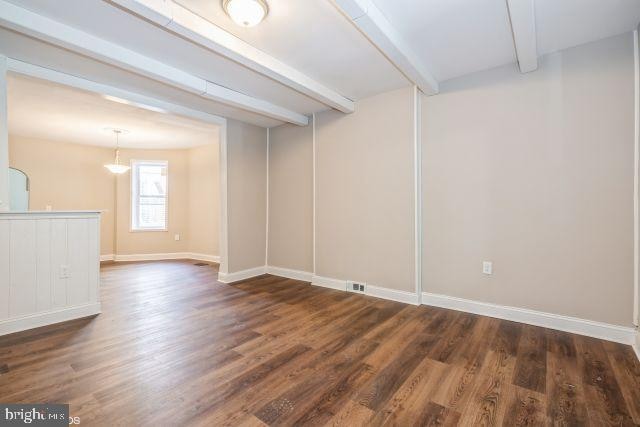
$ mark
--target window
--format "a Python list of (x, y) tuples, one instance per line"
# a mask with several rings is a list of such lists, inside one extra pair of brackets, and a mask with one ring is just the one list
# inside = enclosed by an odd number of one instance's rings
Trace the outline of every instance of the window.
[(167, 198), (168, 194), (167, 181), (167, 170), (168, 165), (167, 161), (137, 161), (132, 161), (131, 192), (132, 197), (131, 228), (134, 231), (167, 231)]

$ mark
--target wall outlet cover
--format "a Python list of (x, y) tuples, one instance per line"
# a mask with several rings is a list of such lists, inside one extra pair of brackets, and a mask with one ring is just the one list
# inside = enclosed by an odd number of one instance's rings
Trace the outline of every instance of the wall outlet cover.
[(483, 274), (491, 275), (492, 273), (492, 262), (488, 261), (484, 261), (483, 263), (482, 270)]
[(60, 273), (59, 277), (62, 279), (66, 279), (70, 277), (69, 265), (60, 265)]

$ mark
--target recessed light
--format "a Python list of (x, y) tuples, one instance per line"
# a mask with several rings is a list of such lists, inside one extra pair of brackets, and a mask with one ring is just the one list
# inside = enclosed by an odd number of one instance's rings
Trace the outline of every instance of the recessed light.
[(268, 4), (263, 0), (223, 0), (223, 8), (232, 20), (239, 25), (246, 27), (252, 27), (260, 23), (266, 16), (268, 12)]

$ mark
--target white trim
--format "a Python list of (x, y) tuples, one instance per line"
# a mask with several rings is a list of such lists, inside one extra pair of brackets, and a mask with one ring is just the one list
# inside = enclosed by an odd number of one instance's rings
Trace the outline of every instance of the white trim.
[(171, 103), (154, 98), (111, 86), (99, 83), (79, 77), (36, 65), (10, 58), (7, 61), (9, 71), (23, 75), (37, 78), (96, 93), (123, 99), (132, 103), (140, 105), (145, 105), (162, 109), (175, 114), (219, 125), (226, 123), (226, 119), (222, 117), (196, 110), (176, 104)]
[(122, 8), (132, 13), (140, 16), (152, 22), (170, 32), (175, 33), (194, 43), (244, 66), (253, 71), (276, 81), (321, 103), (346, 113), (354, 112), (354, 102), (306, 75), (258, 49), (178, 4), (170, 0), (162, 2), (152, 2), (141, 0), (110, 0)]
[(614, 325), (578, 318), (520, 308), (506, 306), (429, 293), (423, 293), (422, 298), (423, 304), (466, 312), (538, 326), (621, 343), (629, 345), (633, 343), (636, 332), (635, 328)]
[[(140, 232), (168, 232), (169, 216), (169, 160), (144, 160), (130, 159), (130, 191), (129, 228), (129, 232), (135, 233)], [(164, 202), (165, 213), (164, 224), (162, 227), (148, 228), (142, 227), (138, 224), (140, 205), (140, 166), (157, 166), (164, 167), (165, 171), (165, 189)]]
[(416, 293), (412, 292), (391, 289), (367, 285), (365, 289), (365, 295), (408, 304), (415, 305), (420, 305), (419, 297)]
[(304, 115), (269, 102), (216, 84), (147, 56), (142, 55), (134, 51), (25, 9), (3, 0), (0, 0), (0, 25), (12, 30), (89, 57), (119, 67), (205, 98), (212, 99), (221, 103), (265, 116), (299, 125), (308, 125), (308, 118)]
[(118, 262), (127, 261), (155, 261), (166, 260), (189, 259), (189, 253), (182, 252), (180, 253), (160, 253), (138, 254), (116, 254), (114, 260), (114, 261)]
[(270, 202), (269, 204), (270, 196), (269, 192), (270, 190), (269, 166), (270, 156), (270, 128), (267, 128), (267, 145), (266, 152), (267, 150), (266, 159), (266, 202), (265, 200), (266, 208), (265, 235), (265, 265), (268, 265), (269, 239), (269, 217)]
[(312, 194), (312, 228), (313, 226), (312, 235), (312, 266), (313, 274), (315, 275), (317, 271), (316, 268), (316, 221), (317, 217), (316, 212), (316, 198), (317, 194), (316, 187), (316, 157), (317, 159), (316, 150), (316, 115), (315, 112), (312, 116), (312, 179), (313, 183)]
[(411, 49), (397, 29), (389, 22), (385, 16), (375, 5), (372, 0), (330, 0), (369, 41), (411, 82), (418, 86), (421, 91), (428, 95), (433, 95), (439, 92), (438, 83), (418, 56)]
[(534, 71), (538, 68), (537, 41), (535, 17), (535, 5), (534, 0), (507, 0), (507, 7), (517, 60), (521, 73), (526, 73)]
[(228, 183), (228, 169), (227, 171), (228, 154), (227, 121), (221, 127), (219, 133), (219, 164), (220, 202), (220, 220), (219, 229), (220, 259), (219, 274), (228, 274)]
[[(374, 286), (366, 284), (364, 295), (415, 305), (419, 305), (419, 299), (416, 293), (396, 290)], [(343, 280), (313, 275), (311, 281), (311, 285), (347, 292), (347, 281)]]
[(188, 258), (193, 260), (200, 261), (216, 263), (220, 264), (220, 257), (221, 256), (196, 253), (188, 253), (189, 257)]
[(231, 273), (223, 273), (219, 272), (218, 281), (224, 283), (232, 283), (243, 280), (259, 276), (266, 274), (267, 268), (266, 266), (258, 267), (240, 271)]
[(347, 286), (346, 280), (342, 280), (324, 277), (314, 275), (312, 276), (311, 285), (316, 286), (323, 287), (336, 290), (345, 291)]
[(106, 254), (100, 256), (100, 261), (130, 262), (133, 261), (151, 261), (174, 260), (188, 259), (209, 262), (220, 263), (220, 256), (214, 255), (186, 252), (179, 252), (177, 253), (160, 253), (138, 254)]
[(413, 137), (414, 155), (414, 263), (415, 297), (416, 295), (419, 305), (422, 293), (422, 175), (421, 171), (422, 167), (421, 150), (421, 108), (420, 93), (417, 86), (413, 85), (413, 98), (414, 103), (413, 107), (414, 133)]
[(632, 346), (639, 361), (640, 361), (640, 330), (637, 330), (636, 333), (635, 342)]
[(0, 336), (17, 332), (67, 321), (92, 316), (101, 313), (101, 303), (93, 303), (74, 307), (66, 308), (60, 310), (34, 314), (22, 317), (0, 321)]
[(313, 273), (304, 271), (290, 269), (278, 267), (270, 266), (266, 266), (266, 273), (276, 276), (307, 282), (311, 282), (313, 277)]
[(634, 128), (634, 187), (633, 191), (634, 223), (633, 227), (634, 231), (634, 290), (633, 313), (633, 322), (636, 326), (640, 325), (640, 279), (639, 262), (640, 252), (639, 196), (638, 192), (640, 191), (639, 176), (640, 136), (640, 46), (639, 48), (638, 30), (633, 30), (634, 44), (634, 103), (635, 107)]
[(99, 218), (103, 211), (36, 211), (14, 212), (10, 211), (8, 212), (0, 212), (0, 220), (22, 220), (45, 219), (50, 219), (54, 218), (59, 219), (69, 219), (92, 218)]

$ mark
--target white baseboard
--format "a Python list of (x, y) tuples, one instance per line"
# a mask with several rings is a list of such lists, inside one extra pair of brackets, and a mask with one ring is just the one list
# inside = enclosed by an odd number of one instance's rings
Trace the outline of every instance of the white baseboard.
[(166, 260), (189, 259), (201, 261), (219, 263), (220, 261), (220, 256), (186, 252), (182, 252), (180, 253), (164, 253), (142, 254), (117, 254), (119, 255), (110, 254), (100, 255), (100, 261), (113, 261), (117, 262), (130, 261), (155, 261)]
[(267, 266), (265, 271), (269, 274), (281, 277), (297, 280), (308, 282), (311, 282), (313, 277), (313, 273), (298, 270), (294, 270), (285, 268), (271, 266)]
[(636, 330), (635, 343), (633, 346), (633, 348), (639, 361), (640, 361), (640, 329)]
[(414, 292), (402, 291), (368, 285), (366, 286), (365, 295), (371, 296), (384, 299), (400, 302), (413, 305), (419, 305), (419, 299), (418, 295)]
[(90, 316), (101, 313), (101, 303), (92, 303), (85, 305), (41, 313), (34, 314), (18, 318), (0, 321), (0, 336), (48, 325)]
[(218, 276), (218, 281), (224, 283), (233, 283), (239, 281), (266, 274), (267, 270), (267, 266), (263, 266), (254, 268), (225, 274), (220, 272)]
[(219, 265), (220, 261), (220, 256), (215, 255), (211, 255), (196, 253), (187, 253), (189, 259), (206, 262), (218, 263)]
[(423, 304), (466, 312), (538, 326), (592, 337), (625, 344), (632, 345), (635, 339), (636, 332), (634, 328), (608, 324), (589, 320), (554, 314), (520, 308), (498, 305), (442, 295), (427, 293), (422, 293), (422, 300)]
[[(419, 299), (417, 294), (411, 292), (396, 290), (374, 286), (367, 284), (365, 290), (364, 295), (400, 302), (415, 305), (419, 305)], [(311, 281), (313, 285), (332, 289), (336, 290), (347, 291), (347, 282), (348, 281), (319, 276), (313, 276)]]
[(312, 277), (311, 284), (315, 286), (323, 287), (332, 289), (337, 290), (346, 291), (347, 284), (346, 280), (341, 280), (324, 277), (318, 276), (313, 275)]

